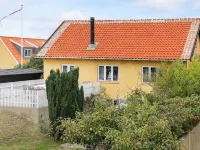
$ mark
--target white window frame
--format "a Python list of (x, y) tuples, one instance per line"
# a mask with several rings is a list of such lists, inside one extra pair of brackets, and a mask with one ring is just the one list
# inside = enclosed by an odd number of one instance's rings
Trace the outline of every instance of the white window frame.
[[(24, 57), (26, 58), (30, 58), (32, 55), (32, 49), (24, 49)], [(30, 51), (30, 56), (26, 56), (25, 53), (25, 51)], [(28, 52), (27, 53), (28, 55)]]
[(72, 65), (75, 69), (75, 64), (62, 64), (62, 73), (63, 71), (63, 66), (67, 66), (67, 72), (71, 71), (70, 70), (70, 68)]
[[(111, 82), (119, 82), (120, 80), (120, 67), (117, 65), (98, 65), (98, 81)], [(118, 67), (118, 80), (116, 81), (113, 80), (113, 67)], [(111, 67), (111, 80), (106, 80), (106, 68), (107, 66)], [(102, 66), (104, 67), (104, 80), (100, 80), (99, 77), (99, 67)]]
[(151, 78), (151, 68), (155, 68), (156, 70), (156, 66), (142, 66), (142, 83), (145, 84), (150, 82), (145, 82), (143, 81), (143, 77), (144, 73), (143, 72), (143, 68), (149, 68), (148, 77), (150, 80)]

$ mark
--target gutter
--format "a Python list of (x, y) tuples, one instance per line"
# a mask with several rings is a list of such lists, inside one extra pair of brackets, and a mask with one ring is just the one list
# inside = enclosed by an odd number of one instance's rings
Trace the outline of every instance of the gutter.
[[(142, 61), (140, 60), (145, 61), (166, 61), (173, 62), (179, 59), (141, 59), (143, 58), (139, 59), (136, 59), (132, 58), (134, 59), (122, 58), (91, 58), (77, 57), (57, 57), (51, 56), (53, 57), (44, 56), (46, 57), (37, 57), (37, 58), (52, 59), (74, 59), (78, 60), (76, 59), (81, 60), (79, 59), (88, 60), (115, 60), (128, 61), (132, 60), (137, 61)], [(185, 59), (182, 61), (186, 62), (189, 60)]]

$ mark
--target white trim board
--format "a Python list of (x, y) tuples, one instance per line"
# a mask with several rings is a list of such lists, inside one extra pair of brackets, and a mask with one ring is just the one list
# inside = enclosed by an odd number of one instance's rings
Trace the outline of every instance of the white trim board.
[[(120, 66), (118, 65), (98, 65), (98, 81), (109, 82), (119, 82), (120, 80)], [(111, 68), (111, 80), (106, 80), (106, 66), (110, 66)], [(99, 80), (99, 67), (102, 66), (104, 67), (104, 80)], [(113, 67), (118, 67), (118, 80), (116, 81), (113, 80)]]
[(39, 48), (39, 47), (26, 40), (24, 40), (26, 43), (33, 47), (38, 48)]

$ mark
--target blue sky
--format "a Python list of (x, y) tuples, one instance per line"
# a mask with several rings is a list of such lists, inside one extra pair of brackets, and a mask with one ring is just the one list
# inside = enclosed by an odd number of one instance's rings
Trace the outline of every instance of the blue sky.
[[(88, 19), (92, 16), (98, 19), (122, 19), (155, 18), (167, 18), (200, 17), (200, 0), (0, 0), (1, 11), (0, 12), (0, 18), (1, 18), (18, 9), (20, 9), (20, 5), (23, 4), (24, 5), (23, 14), (23, 33), (24, 37), (44, 38), (48, 38), (50, 36), (63, 20)], [(0, 35), (13, 36), (20, 36), (20, 13), (16, 13), (16, 14), (2, 21), (0, 28)]]

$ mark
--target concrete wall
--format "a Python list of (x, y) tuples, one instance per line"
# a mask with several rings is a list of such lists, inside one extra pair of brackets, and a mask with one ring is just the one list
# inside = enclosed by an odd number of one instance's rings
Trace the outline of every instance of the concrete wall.
[(14, 107), (4, 107), (0, 106), (0, 110), (4, 110), (13, 112), (22, 114), (26, 116), (32, 121), (37, 124), (42, 122), (46, 120), (48, 120), (48, 107), (36, 108), (30, 108)]
[(200, 150), (200, 123), (185, 137), (184, 144), (185, 144), (185, 148), (182, 149), (185, 150)]

